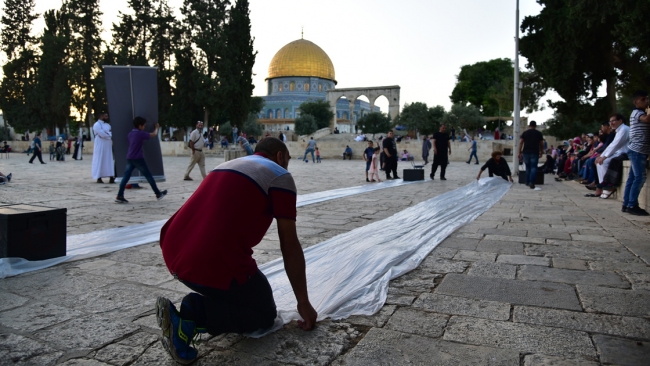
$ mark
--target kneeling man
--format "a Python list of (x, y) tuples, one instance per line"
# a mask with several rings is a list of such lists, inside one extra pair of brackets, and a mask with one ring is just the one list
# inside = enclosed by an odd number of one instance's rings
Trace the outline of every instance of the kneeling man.
[(297, 299), (297, 310), (304, 321), (299, 324), (307, 331), (314, 326), (317, 314), (308, 299), (304, 256), (296, 231), (296, 188), (293, 178), (287, 170), (290, 156), (286, 146), (278, 138), (266, 137), (257, 144), (253, 155), (229, 161), (211, 171), (188, 201), (171, 217), (161, 230), (160, 244), (165, 262), (172, 275), (194, 291), (184, 297), (178, 311), (169, 299), (159, 297), (156, 304), (157, 318), (163, 332), (163, 344), (175, 361), (185, 364), (192, 362), (197, 356), (197, 351), (189, 345), (196, 334), (246, 333), (271, 327), (277, 314), (271, 286), (252, 258), (253, 247), (260, 243), (275, 217), (277, 222), (280, 244), (287, 275)]

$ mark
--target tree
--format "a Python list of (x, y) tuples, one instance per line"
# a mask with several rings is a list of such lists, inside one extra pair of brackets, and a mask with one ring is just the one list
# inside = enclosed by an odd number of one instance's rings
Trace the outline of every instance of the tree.
[[(219, 132), (218, 130), (219, 135), (221, 135), (226, 136), (228, 140), (232, 140), (232, 126), (229, 121), (219, 126)], [(233, 143), (235, 142), (234, 140)]]
[(296, 134), (301, 135), (309, 135), (317, 131), (318, 129), (317, 123), (315, 117), (309, 114), (303, 114), (299, 117), (294, 120), (295, 125), (294, 129)]
[(215, 121), (222, 111), (226, 110), (229, 103), (227, 77), (230, 65), (222, 56), (227, 54), (226, 45), (226, 38), (224, 27), (227, 13), (226, 6), (230, 3), (226, 0), (222, 1), (204, 0), (184, 0), (181, 12), (184, 17), (183, 24), (185, 35), (190, 44), (190, 50), (193, 54), (194, 66), (197, 72), (196, 85), (197, 89), (196, 100), (204, 109), (204, 123), (208, 126), (210, 117)]
[[(65, 0), (64, 5), (68, 10), (70, 15), (70, 23), (72, 31), (70, 48), (72, 61), (72, 73), (73, 77), (71, 81), (73, 91), (73, 106), (80, 112), (81, 120), (85, 119), (90, 127), (93, 119), (93, 100), (95, 96), (96, 76), (100, 74), (99, 65), (102, 56), (101, 47), (103, 42), (101, 38), (101, 19), (102, 13), (99, 9), (99, 0)], [(97, 110), (95, 114), (102, 112)]]
[(459, 104), (454, 104), (444, 118), (444, 123), (451, 126), (458, 126), (463, 129), (470, 131), (476, 130), (485, 124), (485, 119), (476, 107), (472, 106), (466, 106)]
[[(455, 104), (469, 104), (478, 108), (483, 116), (510, 116), (513, 110), (514, 88), (514, 68), (510, 59), (502, 58), (462, 66), (461, 71), (457, 78), (457, 83), (449, 99)], [(521, 107), (526, 109), (529, 114), (540, 109), (539, 101), (546, 93), (547, 89), (540, 81), (538, 75), (533, 72), (520, 72), (520, 79), (524, 86), (521, 92)], [(488, 126), (490, 130), (496, 126)]]
[(385, 133), (391, 128), (391, 122), (389, 117), (385, 114), (378, 112), (374, 112), (362, 116), (356, 123), (364, 134), (368, 134)]
[(34, 50), (35, 39), (31, 34), (32, 23), (39, 16), (34, 13), (35, 0), (5, 0), (2, 17), (0, 21), (3, 27), (0, 36), (2, 42), (1, 49), (6, 55), (7, 61), (3, 68), (4, 77), (0, 85), (0, 108), (3, 112), (5, 123), (10, 123), (19, 131), (42, 127), (43, 123), (36, 116), (33, 96), (34, 80), (37, 59)]
[(251, 98), (250, 107), (250, 113), (253, 114), (258, 114), (263, 110), (265, 103), (264, 99), (261, 97), (253, 97)]
[(175, 79), (175, 91), (171, 98), (171, 106), (168, 117), (170, 124), (180, 127), (191, 127), (195, 125), (196, 121), (203, 119), (204, 115), (203, 108), (196, 100), (198, 89), (197, 81), (200, 77), (198, 72), (193, 63), (193, 52), (189, 45), (175, 51), (175, 65), (174, 69)]
[(405, 105), (400, 114), (398, 124), (406, 126), (410, 130), (417, 131), (425, 135), (431, 134), (437, 131), (441, 123), (445, 113), (444, 107), (438, 106), (429, 108), (425, 103), (419, 102)]
[(570, 139), (579, 136), (583, 133), (589, 133), (587, 132), (597, 133), (600, 127), (601, 123), (593, 122), (589, 124), (585, 124), (579, 121), (571, 119), (558, 113), (554, 113), (553, 117), (545, 122), (546, 128), (543, 132), (543, 134), (553, 136), (559, 139)]
[(228, 83), (230, 104), (228, 107), (229, 116), (231, 121), (236, 124), (244, 124), (245, 121), (250, 121), (250, 109), (252, 92), (254, 88), (252, 80), (252, 70), (255, 60), (257, 52), (253, 49), (254, 38), (251, 37), (251, 24), (249, 15), (250, 14), (248, 0), (236, 0), (235, 5), (229, 10), (229, 20), (225, 27), (227, 60), (229, 66), (227, 75), (225, 75), (225, 83)]
[(334, 119), (334, 113), (330, 110), (331, 107), (328, 101), (324, 100), (310, 100), (312, 101), (303, 102), (300, 106), (300, 110), (301, 114), (308, 114), (312, 116), (315, 120), (317, 125), (317, 129), (328, 128), (333, 117)]
[[(628, 94), (635, 89), (647, 89), (650, 84), (650, 63), (647, 41), (650, 37), (650, 28), (647, 23), (647, 15), (650, 11), (650, 3), (646, 1), (634, 2), (623, 0), (614, 0), (602, 2), (587, 2), (580, 0), (538, 0), (543, 9), (538, 15), (525, 17), (520, 28), (524, 34), (520, 42), (521, 54), (528, 59), (527, 67), (534, 70), (546, 86), (556, 91), (565, 100), (549, 104), (558, 113), (571, 120), (586, 124), (597, 120), (601, 121), (616, 111), (617, 93)], [(606, 93), (604, 97), (598, 96), (598, 91), (604, 84)]]
[(37, 112), (41, 120), (52, 123), (51, 127), (65, 128), (69, 121), (72, 92), (69, 84), (70, 72), (68, 61), (68, 55), (71, 33), (69, 21), (69, 15), (65, 9), (59, 10), (49, 10), (44, 13), (45, 28), (41, 41), (41, 56), (37, 67), (36, 82), (34, 94), (36, 100)]
[(170, 115), (173, 97), (175, 91), (172, 85), (172, 81), (174, 74), (172, 67), (172, 58), (174, 55), (174, 50), (178, 48), (177, 35), (178, 24), (166, 0), (158, 0), (153, 18), (152, 39), (150, 47), (149, 58), (154, 66), (158, 68), (157, 80), (158, 88), (159, 123), (164, 126), (174, 125), (174, 121)]
[(262, 134), (262, 128), (258, 121), (257, 115), (252, 113), (248, 115), (247, 121), (243, 124), (242, 129), (242, 131), (248, 135), (257, 136), (261, 136)]

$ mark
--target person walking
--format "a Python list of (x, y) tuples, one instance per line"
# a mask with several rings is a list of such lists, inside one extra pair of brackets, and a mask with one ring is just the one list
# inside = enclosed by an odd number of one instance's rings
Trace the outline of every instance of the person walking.
[(253, 257), (253, 248), (261, 242), (273, 221), (277, 222), (277, 230), (286, 273), (295, 295), (297, 311), (302, 319), (297, 325), (305, 331), (313, 329), (318, 316), (309, 300), (304, 255), (296, 230), (296, 186), (292, 175), (287, 171), (290, 155), (286, 145), (274, 137), (266, 137), (256, 145), (255, 154), (226, 162), (214, 169), (182, 207), (166, 222), (160, 233), (160, 246), (167, 269), (175, 278), (192, 291), (184, 297), (177, 308), (169, 298), (158, 297), (156, 303), (156, 318), (161, 329), (163, 346), (174, 360), (182, 364), (189, 364), (199, 355), (192, 345), (194, 336), (200, 333), (208, 333), (214, 336), (227, 333), (248, 333), (272, 327), (278, 314), (271, 286)]
[(543, 137), (542, 133), (536, 130), (536, 121), (531, 121), (529, 124), (529, 129), (522, 133), (520, 140), (518, 156), (519, 160), (523, 160), (526, 166), (526, 185), (533, 189), (535, 188), (535, 182), (536, 180), (538, 163), (543, 154)]
[(114, 183), (114, 179), (115, 175), (112, 148), (112, 134), (108, 113), (101, 113), (97, 122), (93, 126), (95, 137), (92, 164), (92, 176), (96, 181), (98, 183), (104, 183), (101, 177), (109, 177), (109, 183)]
[(315, 164), (314, 150), (315, 152), (316, 144), (315, 140), (311, 137), (307, 144), (307, 149), (306, 147), (305, 153), (303, 159), (306, 163), (308, 163), (307, 156), (308, 153), (311, 153), (312, 159), (312, 160)]
[(28, 161), (31, 165), (36, 157), (37, 157), (41, 164), (46, 164), (42, 159), (42, 147), (40, 138), (40, 134), (36, 134), (33, 140), (34, 144), (34, 148), (32, 158)]
[(161, 191), (159, 190), (153, 177), (149, 170), (144, 158), (142, 146), (143, 141), (156, 137), (158, 133), (159, 124), (156, 123), (154, 131), (150, 133), (144, 131), (146, 120), (141, 117), (136, 117), (133, 121), (134, 128), (127, 136), (129, 143), (128, 151), (126, 156), (127, 162), (124, 174), (120, 184), (118, 193), (115, 200), (116, 203), (129, 203), (124, 197), (124, 191), (134, 169), (137, 168), (145, 177), (151, 186), (158, 200), (160, 200), (167, 194), (167, 190)]
[[(366, 176), (366, 182), (370, 182), (369, 177), (369, 172), (375, 150), (374, 145), (372, 141), (368, 141), (368, 147), (364, 150), (363, 157), (366, 164), (365, 174)], [(380, 167), (379, 163), (381, 162), (377, 160), (377, 164), (379, 168)]]
[(233, 125), (232, 130), (233, 143), (235, 144), (237, 143), (237, 139), (239, 130), (237, 127), (237, 125)]
[(429, 164), (428, 163), (428, 159), (432, 145), (430, 140), (428, 136), (424, 136), (422, 146), (422, 157), (424, 161), (425, 165)]
[(648, 93), (644, 91), (638, 91), (633, 94), (633, 101), (635, 108), (630, 117), (630, 127), (628, 149), (627, 155), (630, 161), (630, 168), (628, 178), (625, 185), (623, 201), (622, 211), (635, 215), (642, 216), (649, 216), (648, 212), (639, 206), (638, 199), (642, 188), (646, 180), (646, 165), (650, 152), (650, 119), (647, 114), (650, 113), (648, 98)]
[(204, 144), (204, 140), (202, 136), (201, 132), (203, 128), (203, 122), (199, 120), (196, 124), (196, 128), (191, 132), (190, 137), (189, 146), (192, 152), (190, 163), (186, 171), (184, 178), (185, 181), (190, 181), (194, 180), (190, 176), (190, 174), (195, 165), (198, 164), (202, 177), (205, 178), (206, 176), (205, 165), (205, 156), (203, 152)]
[(477, 143), (474, 137), (472, 137), (471, 140), (471, 145), (469, 149), (467, 150), (470, 151), (471, 149), (471, 155), (470, 153), (469, 160), (465, 163), (470, 164), (472, 158), (473, 156), (476, 160), (476, 164), (478, 165), (479, 163), (477, 155)]
[[(398, 158), (397, 153), (397, 148), (396, 143), (394, 138), (394, 134), (393, 130), (388, 130), (387, 137), (383, 139), (382, 144), (382, 148), (385, 155), (385, 165), (384, 169), (386, 174), (386, 180), (397, 179), (401, 179), (397, 173)], [(391, 179), (391, 170), (393, 172), (393, 176)]]
[(434, 154), (431, 173), (430, 178), (434, 180), (436, 172), (440, 165), (441, 170), (440, 177), (441, 180), (446, 180), (446, 168), (448, 164), (448, 156), (452, 153), (451, 149), (450, 138), (446, 131), (446, 125), (442, 124), (439, 129), (440, 130), (433, 135), (433, 142)]
[(73, 159), (78, 160), (82, 160), (83, 143), (83, 139), (81, 135), (76, 138)]

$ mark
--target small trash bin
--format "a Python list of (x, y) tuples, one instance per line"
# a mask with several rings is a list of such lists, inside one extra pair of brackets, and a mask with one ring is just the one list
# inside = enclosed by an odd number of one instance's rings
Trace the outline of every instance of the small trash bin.
[(66, 215), (67, 209), (18, 204), (12, 205), (0, 206), (0, 258), (12, 257), (23, 258), (30, 261), (50, 259), (66, 255)]

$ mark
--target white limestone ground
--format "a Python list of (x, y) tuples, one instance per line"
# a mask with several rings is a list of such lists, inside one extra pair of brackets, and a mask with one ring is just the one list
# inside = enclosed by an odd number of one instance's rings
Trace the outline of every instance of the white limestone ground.
[[(258, 365), (479, 364), (644, 364), (650, 357), (650, 325), (648, 307), (650, 296), (650, 220), (619, 213), (619, 203), (585, 197), (575, 183), (549, 182), (539, 192), (515, 185), (501, 201), (472, 223), (452, 234), (415, 270), (391, 283), (387, 305), (372, 317), (356, 316), (343, 321), (323, 321), (311, 332), (303, 332), (294, 324), (258, 340), (228, 334), (211, 338), (200, 345), (200, 364)], [(0, 281), (0, 364), (164, 365), (172, 363), (157, 340), (158, 333), (153, 308), (156, 296), (167, 296), (177, 303), (188, 290), (167, 273), (157, 242)], [(171, 193), (158, 202), (149, 188), (125, 193), (130, 205), (112, 204), (118, 186), (95, 184), (90, 175), (90, 160), (30, 165), (23, 154), (11, 154), (10, 160), (0, 160), (0, 171), (15, 174), (11, 184), (0, 187), (0, 202), (33, 204), (68, 208), (68, 234), (74, 234), (167, 218), (180, 207), (201, 182), (198, 170), (193, 172), (194, 182), (181, 180), (189, 157), (164, 158), (167, 180), (159, 186)], [(386, 217), (400, 210), (471, 182), (479, 167), (453, 162), (447, 173), (448, 180), (409, 185), (298, 208), (298, 234), (304, 247)], [(325, 160), (321, 165), (292, 160), (290, 166), (300, 194), (365, 184), (362, 161)], [(260, 264), (280, 256), (276, 227), (272, 227), (254, 253)], [(221, 159), (208, 158), (208, 167), (217, 165)]]

